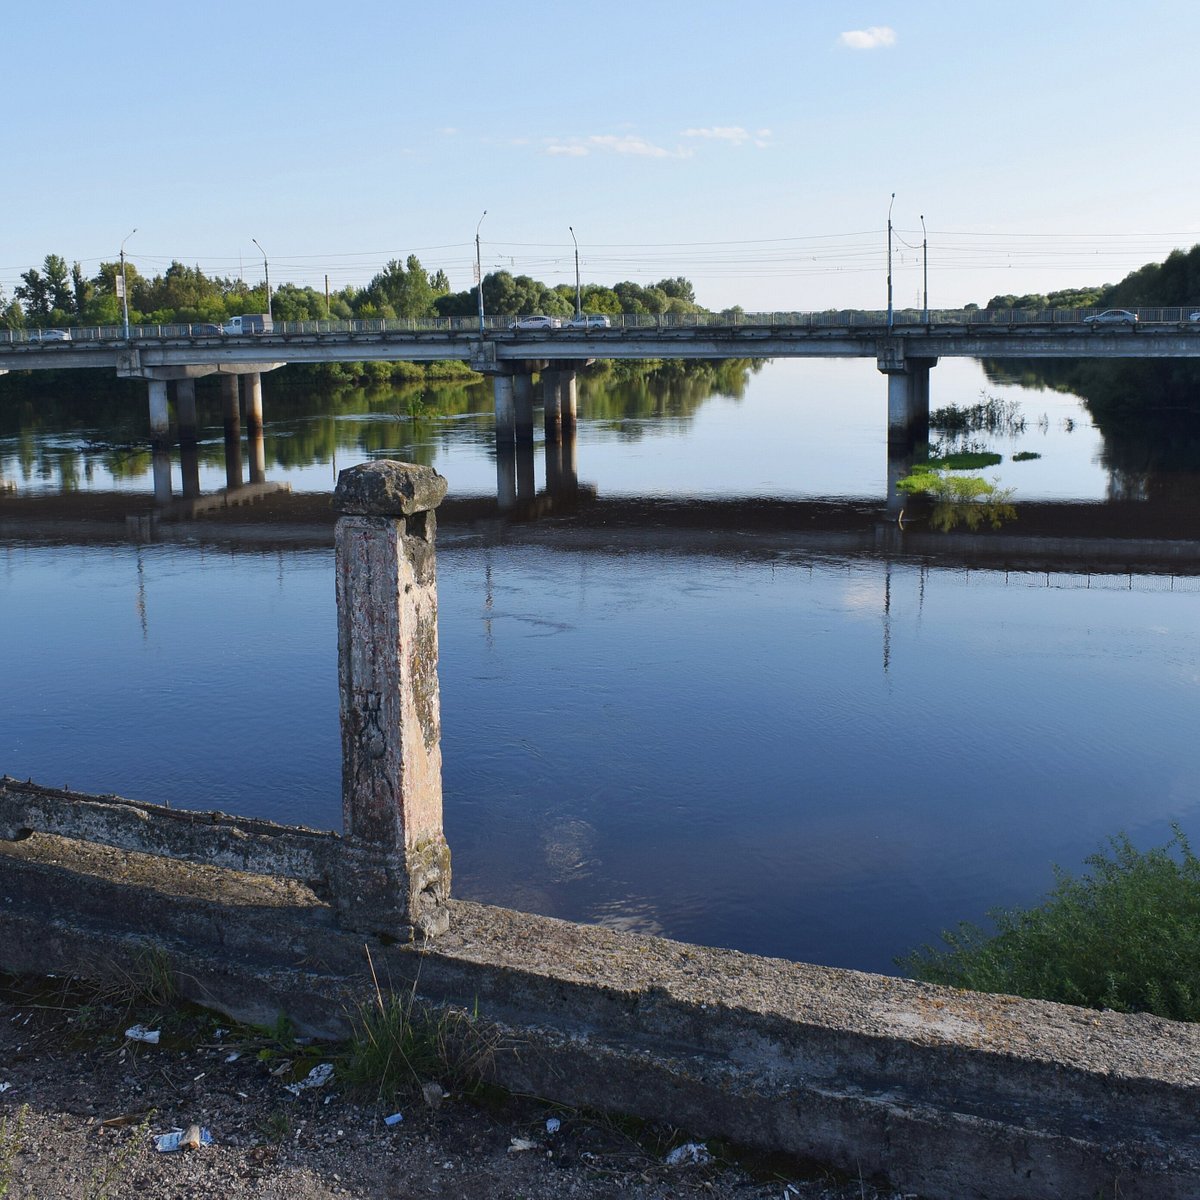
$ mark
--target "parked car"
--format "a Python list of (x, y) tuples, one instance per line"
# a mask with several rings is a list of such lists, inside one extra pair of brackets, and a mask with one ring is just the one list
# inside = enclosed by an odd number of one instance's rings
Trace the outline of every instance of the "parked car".
[(509, 328), (513, 330), (545, 330), (561, 328), (562, 322), (560, 318), (537, 314), (519, 317), (510, 324)]
[(35, 329), (29, 331), (29, 340), (33, 341), (50, 342), (48, 341), (60, 342), (72, 340), (70, 332), (66, 330), (53, 328)]
[(565, 322), (565, 327), (571, 329), (607, 328), (611, 326), (611, 322), (608, 316), (601, 314), (585, 314), (570, 319)]
[(1135, 314), (1127, 310), (1117, 309), (1110, 309), (1084, 318), (1084, 323), (1092, 326), (1109, 325), (1126, 325), (1131, 326), (1137, 324), (1138, 318)]

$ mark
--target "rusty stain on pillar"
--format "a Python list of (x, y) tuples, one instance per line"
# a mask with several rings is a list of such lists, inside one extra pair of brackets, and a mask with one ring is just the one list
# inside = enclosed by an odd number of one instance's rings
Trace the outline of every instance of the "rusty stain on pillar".
[(447, 930), (451, 856), (443, 834), (434, 511), (446, 493), (446, 480), (430, 467), (378, 460), (340, 472), (333, 505), (341, 512), (335, 532), (344, 835), (347, 843), (346, 875), (336, 888), (340, 922), (351, 928), (399, 937), (436, 935)]

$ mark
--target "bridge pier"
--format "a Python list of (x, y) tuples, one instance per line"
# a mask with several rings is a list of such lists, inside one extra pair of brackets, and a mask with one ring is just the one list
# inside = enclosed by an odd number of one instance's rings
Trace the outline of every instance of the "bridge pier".
[(263, 425), (263, 405), (261, 372), (246, 372), (243, 376), (242, 396), (245, 408), (245, 417), (248, 436), (253, 438), (256, 434), (261, 436)]
[(557, 443), (561, 435), (562, 423), (563, 371), (556, 369), (542, 369), (541, 382), (543, 397), (545, 440), (549, 443)]
[(243, 472), (241, 454), (241, 431), (238, 376), (222, 374), (221, 379), (223, 410), (225, 459), (226, 467), (226, 489), (235, 489), (243, 484)]
[(180, 439), (180, 457), (182, 488), (182, 494), (185, 499), (194, 499), (200, 497), (200, 481), (198, 447), (195, 439), (188, 440)]
[(497, 446), (509, 446), (516, 440), (516, 414), (513, 381), (513, 376), (505, 373), (496, 373), (493, 377), (495, 424), (495, 433)]
[(149, 417), (152, 441), (155, 445), (168, 441), (170, 429), (166, 379), (150, 378), (148, 383)]
[(175, 382), (176, 411), (180, 443), (190, 442), (195, 444), (198, 434), (198, 427), (195, 386), (195, 378), (182, 378)]
[(532, 374), (527, 371), (519, 371), (512, 376), (515, 416), (515, 435), (518, 442), (532, 443), (533, 439), (533, 385)]
[(905, 444), (929, 440), (929, 372), (938, 359), (907, 357), (900, 339), (891, 339), (878, 348), (877, 367), (887, 377), (888, 395), (888, 444)]
[(171, 457), (168, 445), (165, 440), (156, 442), (152, 450), (152, 472), (155, 502), (159, 506), (168, 504), (172, 498), (171, 469)]

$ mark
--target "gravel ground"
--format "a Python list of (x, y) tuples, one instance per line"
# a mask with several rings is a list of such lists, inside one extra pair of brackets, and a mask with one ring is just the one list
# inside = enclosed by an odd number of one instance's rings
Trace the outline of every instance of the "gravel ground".
[[(48, 981), (0, 980), (0, 1197), (75, 1200), (258, 1198), (265, 1200), (323, 1200), (333, 1198), (469, 1197), (473, 1200), (598, 1200), (619, 1195), (634, 1200), (696, 1196), (750, 1200), (890, 1200), (896, 1194), (791, 1161), (763, 1160), (712, 1141), (682, 1157), (713, 1160), (668, 1165), (670, 1151), (696, 1143), (683, 1131), (590, 1115), (508, 1095), (438, 1097), (439, 1086), (413, 1086), (400, 1096), (366, 1103), (343, 1092), (332, 1049), (221, 1026), (211, 1014), (179, 1009), (147, 1010)], [(195, 1124), (211, 1134), (212, 1144), (193, 1151), (158, 1152), (157, 1137)], [(333, 1076), (324, 1086), (288, 1091), (316, 1065), (334, 1062)], [(158, 1044), (142, 1043), (123, 1034), (138, 1021), (159, 1032)], [(404, 1118), (388, 1126), (384, 1118), (398, 1112)]]

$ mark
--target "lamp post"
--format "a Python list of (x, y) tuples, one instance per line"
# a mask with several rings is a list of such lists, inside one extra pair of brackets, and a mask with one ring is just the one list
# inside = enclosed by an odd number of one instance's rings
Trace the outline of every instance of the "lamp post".
[(476, 267), (478, 302), (479, 330), (481, 337), (484, 333), (484, 305), (482, 289), (481, 253), (480, 232), (482, 221), (487, 214), (487, 210), (484, 210), (478, 222), (475, 238), (476, 252)]
[(127, 341), (130, 337), (125, 262), (125, 243), (138, 231), (135, 227), (123, 240), (120, 247), (121, 287), (124, 337)]
[(573, 227), (569, 226), (575, 247), (576, 298), (576, 318), (581, 317), (581, 294), (580, 277), (579, 252), (577, 239), (574, 234)]
[(267, 313), (268, 320), (273, 320), (272, 315), (271, 293), (268, 262), (266, 253), (256, 239), (252, 237), (252, 241), (263, 255), (264, 261), (264, 270), (266, 289)]
[(927, 237), (923, 213), (920, 217), (922, 227), (923, 237), (922, 250), (923, 248), (923, 323), (928, 325), (929, 321), (927, 274)]
[(887, 327), (890, 331), (894, 324), (893, 295), (892, 262), (892, 207), (894, 203), (895, 194), (893, 191), (889, 205), (887, 227)]

